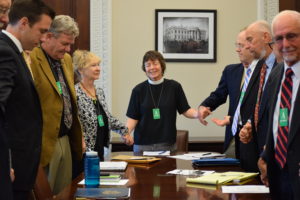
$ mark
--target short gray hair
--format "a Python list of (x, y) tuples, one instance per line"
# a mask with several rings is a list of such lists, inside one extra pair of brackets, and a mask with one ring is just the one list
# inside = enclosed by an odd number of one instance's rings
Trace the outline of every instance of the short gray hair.
[(57, 36), (62, 33), (69, 35), (73, 35), (75, 39), (79, 34), (79, 30), (78, 25), (75, 21), (74, 19), (69, 16), (65, 15), (57, 15), (52, 22), (50, 27), (49, 32), (53, 33), (56, 37)]

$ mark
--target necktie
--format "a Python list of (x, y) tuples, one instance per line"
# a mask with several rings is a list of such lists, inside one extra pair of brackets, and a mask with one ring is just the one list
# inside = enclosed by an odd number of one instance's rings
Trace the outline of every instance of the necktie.
[(275, 153), (275, 158), (280, 167), (283, 168), (286, 162), (287, 150), (288, 138), (289, 128), (289, 124), (288, 122), (291, 105), (292, 92), (293, 84), (291, 76), (293, 75), (293, 72), (291, 68), (286, 69), (285, 78), (281, 89), (280, 108), (278, 125), (277, 144), (276, 142)]
[(33, 74), (31, 68), (31, 61), (30, 56), (28, 52), (23, 51), (22, 54), (22, 55), (24, 59), (31, 74), (33, 81), (34, 79)]
[(56, 62), (54, 63), (58, 76), (58, 80), (60, 83), (62, 95), (63, 102), (64, 106), (63, 111), (64, 119), (64, 123), (69, 130), (72, 124), (72, 111), (71, 100), (69, 92), (66, 85), (62, 70), (60, 62)]
[(238, 122), (239, 117), (240, 113), (240, 107), (243, 100), (244, 95), (245, 93), (250, 80), (251, 70), (249, 67), (246, 72), (246, 75), (243, 86), (239, 100), (238, 105), (235, 112), (232, 125), (232, 135), (234, 136), (236, 134)]
[(256, 131), (257, 129), (258, 119), (259, 113), (259, 109), (261, 101), (262, 91), (263, 93), (263, 88), (265, 80), (267, 65), (264, 63), (260, 71), (260, 79), (258, 92), (257, 97), (256, 106), (255, 104), (254, 120)]

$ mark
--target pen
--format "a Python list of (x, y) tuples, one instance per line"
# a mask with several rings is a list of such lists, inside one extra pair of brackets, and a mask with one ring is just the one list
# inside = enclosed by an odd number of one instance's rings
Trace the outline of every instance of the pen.
[(201, 155), (203, 156), (212, 154), (210, 153), (205, 153), (203, 154)]
[(158, 153), (160, 155), (165, 153), (167, 151), (162, 151)]

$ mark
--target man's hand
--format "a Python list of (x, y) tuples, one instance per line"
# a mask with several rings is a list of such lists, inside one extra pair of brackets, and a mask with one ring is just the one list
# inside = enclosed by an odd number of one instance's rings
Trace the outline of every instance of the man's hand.
[(123, 142), (127, 145), (130, 146), (134, 144), (134, 141), (132, 137), (128, 132), (127, 134), (123, 135), (122, 138)]
[(14, 170), (12, 167), (10, 170), (10, 177), (12, 182), (14, 182), (15, 179)]
[(252, 126), (250, 122), (247, 122), (240, 131), (239, 133), (240, 141), (245, 144), (249, 143), (252, 139), (253, 135), (252, 134)]
[(260, 157), (257, 164), (261, 174), (260, 176), (262, 183), (268, 187), (269, 187), (269, 183), (267, 175), (267, 163), (261, 158)]
[(198, 111), (198, 118), (200, 122), (201, 123), (206, 126), (208, 123), (205, 119), (207, 116), (211, 114), (211, 111), (209, 107), (201, 106), (199, 106)]
[(225, 116), (223, 120), (215, 118), (210, 119), (217, 125), (222, 127), (230, 124), (230, 116)]

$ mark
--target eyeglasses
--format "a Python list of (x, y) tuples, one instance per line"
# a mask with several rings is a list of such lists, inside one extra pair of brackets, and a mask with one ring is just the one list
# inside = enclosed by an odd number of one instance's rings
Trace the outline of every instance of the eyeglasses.
[(9, 8), (0, 7), (0, 16), (2, 16), (8, 14), (10, 10)]
[(286, 35), (282, 35), (276, 36), (274, 38), (274, 43), (279, 44), (281, 44), (282, 43), (284, 38), (288, 41), (291, 42), (295, 41), (299, 36), (300, 34), (298, 33), (287, 33)]
[(239, 43), (235, 43), (235, 47), (239, 49), (241, 49), (245, 47), (245, 44)]

